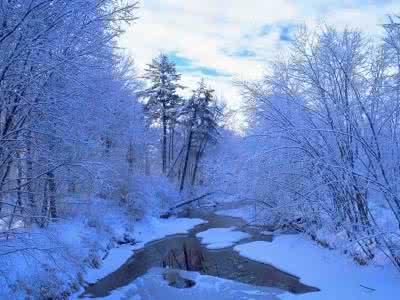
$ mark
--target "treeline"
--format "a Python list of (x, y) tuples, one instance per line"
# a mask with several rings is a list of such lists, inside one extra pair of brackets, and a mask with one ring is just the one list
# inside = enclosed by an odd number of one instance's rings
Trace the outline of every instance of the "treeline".
[(181, 198), (178, 192), (200, 181), (201, 161), (209, 146), (217, 141), (222, 111), (211, 90), (202, 81), (188, 100), (177, 94), (182, 87), (174, 64), (163, 54), (148, 66), (145, 77), (147, 84), (137, 76), (133, 64), (118, 47), (118, 39), (136, 19), (137, 1), (131, 0), (0, 0), (0, 287), (0, 294), (5, 297), (44, 299), (65, 298), (83, 284), (83, 277), (88, 267), (98, 267), (107, 251), (118, 243), (132, 242), (131, 234), (136, 220), (145, 216), (158, 216)]
[(160, 54), (147, 68), (144, 77), (147, 81), (148, 87), (138, 94), (144, 99), (145, 113), (149, 126), (159, 128), (161, 145), (160, 149), (162, 174), (177, 180), (181, 192), (187, 184), (193, 186), (196, 182), (200, 167), (200, 162), (206, 152), (208, 146), (217, 143), (219, 136), (219, 130), (223, 122), (223, 105), (217, 101), (214, 95), (214, 90), (208, 87), (204, 80), (201, 80), (189, 99), (185, 99), (176, 92), (185, 88), (180, 83), (181, 75), (177, 73), (176, 66), (165, 54)]
[(132, 64), (117, 53), (114, 46), (115, 39), (123, 33), (123, 27), (135, 20), (136, 1), (96, 0), (1, 0), (0, 5), (0, 239), (8, 238), (14, 227), (24, 227), (34, 224), (45, 226), (52, 220), (57, 220), (60, 216), (58, 202), (70, 193), (87, 193), (109, 195), (119, 188), (119, 182), (135, 160), (139, 170), (144, 168), (136, 157), (143, 157), (143, 147), (142, 142), (145, 138), (144, 115), (140, 116), (141, 106), (136, 100), (135, 94), (139, 87)]
[(251, 170), (257, 177), (257, 182), (252, 183), (255, 195), (261, 206), (273, 213), (277, 224), (291, 224), (307, 232), (319, 241), (335, 247), (341, 247), (364, 263), (378, 256), (389, 257), (396, 266), (400, 267), (400, 118), (400, 18), (392, 17), (384, 27), (384, 38), (380, 41), (370, 39), (362, 32), (348, 29), (340, 31), (326, 25), (313, 31), (303, 28), (295, 36), (287, 55), (283, 55), (272, 63), (269, 74), (262, 81), (242, 83), (242, 90), (247, 103), (247, 111), (253, 123), (248, 138), (256, 153), (250, 161), (257, 164)]

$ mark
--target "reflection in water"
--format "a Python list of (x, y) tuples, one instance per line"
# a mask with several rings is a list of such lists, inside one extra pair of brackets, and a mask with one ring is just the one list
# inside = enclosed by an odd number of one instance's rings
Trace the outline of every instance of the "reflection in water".
[(193, 229), (188, 235), (174, 235), (148, 244), (143, 249), (139, 250), (120, 268), (87, 288), (82, 296), (88, 297), (103, 297), (109, 295), (113, 290), (127, 285), (144, 274), (152, 267), (172, 267), (187, 270), (198, 271), (203, 274), (210, 275), (254, 285), (272, 287), (296, 293), (303, 293), (317, 291), (319, 289), (302, 284), (297, 277), (279, 270), (272, 266), (250, 260), (241, 256), (231, 248), (216, 250), (210, 250), (203, 246), (195, 236), (199, 232), (212, 228), (236, 226), (242, 230), (251, 233), (253, 237), (242, 241), (242, 243), (257, 240), (271, 240), (272, 236), (257, 236), (256, 232), (247, 227), (243, 220), (238, 218), (217, 215), (209, 213), (190, 212), (187, 216), (205, 218), (209, 223), (202, 224)]

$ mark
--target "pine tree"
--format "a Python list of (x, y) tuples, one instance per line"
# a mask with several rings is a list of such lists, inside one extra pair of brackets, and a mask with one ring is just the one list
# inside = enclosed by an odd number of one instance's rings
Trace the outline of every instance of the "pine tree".
[[(179, 83), (181, 75), (177, 73), (175, 64), (169, 61), (168, 57), (164, 54), (160, 54), (157, 58), (155, 58), (145, 71), (145, 78), (151, 83), (150, 87), (143, 91), (140, 95), (147, 100), (145, 107), (145, 111), (151, 123), (161, 125), (161, 143), (162, 147), (161, 151), (162, 159), (162, 173), (165, 174), (167, 169), (167, 154), (168, 156), (167, 142), (168, 130), (171, 136), (170, 139), (171, 143), (169, 152), (173, 151), (173, 134), (177, 116), (177, 109), (181, 104), (181, 99), (176, 93), (178, 89), (184, 89)], [(171, 161), (172, 153), (169, 156)]]
[(200, 160), (206, 149), (208, 143), (216, 143), (219, 135), (218, 128), (218, 120), (221, 115), (221, 109), (217, 104), (214, 98), (214, 90), (207, 88), (204, 80), (199, 81), (199, 87), (194, 91), (191, 98), (182, 110), (182, 112), (186, 117), (185, 123), (187, 128), (187, 132), (186, 153), (183, 165), (180, 186), (180, 190), (183, 191), (191, 156), (192, 169), (191, 180), (192, 186), (195, 182), (196, 176)]

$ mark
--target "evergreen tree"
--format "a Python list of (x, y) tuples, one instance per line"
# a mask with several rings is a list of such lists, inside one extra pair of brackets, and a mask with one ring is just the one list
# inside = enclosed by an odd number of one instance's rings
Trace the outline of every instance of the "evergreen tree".
[(207, 88), (204, 80), (199, 81), (199, 87), (194, 91), (191, 98), (182, 110), (182, 112), (185, 116), (185, 123), (187, 130), (186, 154), (184, 159), (180, 185), (180, 190), (182, 191), (184, 187), (189, 165), (190, 163), (192, 166), (191, 183), (194, 184), (200, 160), (206, 149), (208, 143), (216, 143), (219, 135), (218, 128), (218, 120), (222, 113), (222, 109), (217, 104), (214, 97), (214, 90)]
[(168, 130), (170, 133), (171, 137), (170, 139), (171, 143), (169, 152), (173, 151), (173, 134), (177, 116), (177, 110), (181, 103), (181, 98), (176, 94), (176, 90), (184, 88), (179, 83), (181, 75), (177, 73), (175, 64), (169, 61), (168, 57), (164, 54), (160, 54), (157, 58), (155, 58), (145, 71), (145, 76), (143, 77), (151, 83), (150, 87), (145, 90), (140, 95), (148, 101), (145, 104), (145, 111), (151, 123), (161, 125), (161, 141), (162, 171), (165, 175), (167, 168), (167, 159), (168, 155), (167, 142)]

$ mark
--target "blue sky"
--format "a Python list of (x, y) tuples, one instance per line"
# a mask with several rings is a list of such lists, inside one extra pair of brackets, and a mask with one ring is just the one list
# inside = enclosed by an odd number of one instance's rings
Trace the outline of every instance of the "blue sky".
[(201, 77), (205, 77), (219, 96), (223, 96), (231, 107), (238, 107), (241, 103), (239, 92), (233, 84), (233, 80), (240, 79), (250, 80), (260, 78), (265, 71), (267, 63), (276, 55), (282, 52), (289, 44), (296, 26), (303, 24), (313, 27), (323, 22), (342, 28), (346, 25), (366, 30), (372, 34), (380, 34), (379, 24), (383, 23), (387, 14), (392, 13), (400, 14), (400, 0), (393, 1), (385, 0), (352, 0), (344, 1), (322, 0), (141, 0), (137, 23), (130, 27), (121, 40), (121, 46), (126, 47), (135, 60), (139, 72), (157, 55), (162, 51), (169, 54), (176, 63), (179, 71), (183, 74), (183, 82), (189, 92)]

